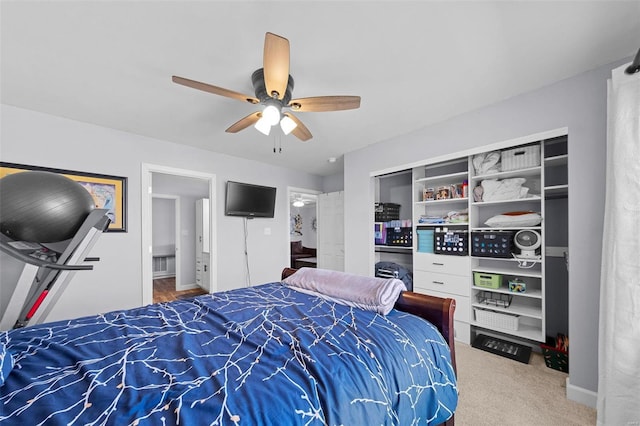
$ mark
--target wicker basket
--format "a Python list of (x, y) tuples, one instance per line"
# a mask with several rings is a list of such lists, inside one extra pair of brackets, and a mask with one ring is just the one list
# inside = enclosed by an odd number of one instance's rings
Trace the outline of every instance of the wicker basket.
[(495, 328), (499, 328), (517, 331), (519, 326), (519, 315), (515, 315), (497, 312), (493, 311), (474, 307), (475, 317), (477, 323), (483, 325)]
[(540, 153), (540, 145), (529, 145), (531, 146), (520, 147), (508, 150), (501, 151), (501, 167), (502, 171), (508, 171), (521, 169), (540, 166), (541, 162)]

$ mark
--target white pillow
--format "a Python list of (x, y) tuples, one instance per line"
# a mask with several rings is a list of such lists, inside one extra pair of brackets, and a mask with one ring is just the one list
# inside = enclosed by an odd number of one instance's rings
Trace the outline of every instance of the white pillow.
[(542, 220), (540, 213), (530, 212), (529, 213), (515, 214), (502, 214), (491, 217), (485, 223), (487, 226), (495, 228), (500, 227), (521, 227), (536, 226), (540, 224)]
[(314, 268), (302, 268), (283, 280), (285, 284), (299, 291), (321, 297), (334, 302), (380, 313), (385, 316), (391, 311), (401, 292), (406, 291), (406, 287), (401, 280), (393, 278), (388, 279), (363, 276), (343, 272)]

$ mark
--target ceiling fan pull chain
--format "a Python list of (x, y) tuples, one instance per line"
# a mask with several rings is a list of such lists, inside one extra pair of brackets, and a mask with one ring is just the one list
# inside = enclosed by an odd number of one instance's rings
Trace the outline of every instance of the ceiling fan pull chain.
[(281, 138), (279, 134), (276, 137), (276, 134), (274, 132), (273, 139), (274, 144), (273, 147), (273, 152), (276, 153), (276, 152), (281, 154), (282, 153)]

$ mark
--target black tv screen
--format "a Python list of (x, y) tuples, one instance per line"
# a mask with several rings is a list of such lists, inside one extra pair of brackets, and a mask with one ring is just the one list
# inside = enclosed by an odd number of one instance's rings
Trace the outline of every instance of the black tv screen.
[(230, 216), (273, 218), (274, 214), (276, 195), (276, 187), (271, 187), (244, 183), (227, 181), (226, 188), (225, 211), (225, 215)]

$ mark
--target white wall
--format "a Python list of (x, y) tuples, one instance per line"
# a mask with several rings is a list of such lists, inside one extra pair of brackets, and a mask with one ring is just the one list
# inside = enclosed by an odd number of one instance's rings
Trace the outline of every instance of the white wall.
[(177, 201), (173, 199), (159, 198), (154, 197), (152, 202), (153, 208), (152, 240), (153, 242), (153, 254), (166, 254), (174, 249), (175, 245), (175, 212), (174, 205)]
[[(373, 218), (372, 204), (373, 200), (372, 172), (414, 163), (418, 161), (463, 151), (557, 128), (569, 127), (569, 230), (570, 264), (569, 300), (570, 376), (570, 388), (587, 393), (597, 391), (597, 370), (599, 288), (604, 197), (593, 197), (604, 192), (606, 141), (606, 82), (612, 68), (627, 61), (620, 61), (537, 90), (411, 133), (345, 155), (345, 196), (346, 270), (353, 273), (373, 274), (374, 255), (371, 225)], [(451, 88), (452, 96), (456, 96), (455, 88)]]
[[(5, 105), (1, 105), (0, 161), (2, 161), (128, 177), (128, 233), (105, 233), (98, 241), (91, 254), (102, 258), (90, 272), (79, 271), (50, 315), (49, 320), (62, 319), (142, 305), (141, 268), (141, 163), (147, 163), (217, 174), (217, 218), (218, 284), (220, 290), (240, 287), (246, 284), (244, 253), (243, 219), (224, 216), (224, 186), (227, 180), (264, 184), (277, 187), (275, 218), (250, 220), (248, 224), (249, 234), (248, 242), (252, 284), (278, 280), (282, 268), (288, 264), (289, 228), (287, 186), (293, 185), (313, 189), (322, 190), (321, 177), (158, 140)], [(0, 285), (4, 288), (12, 284), (3, 282)], [(4, 270), (7, 262), (0, 258)], [(266, 235), (265, 228), (270, 228), (270, 234)], [(4, 279), (8, 274), (3, 273), (0, 278)]]

